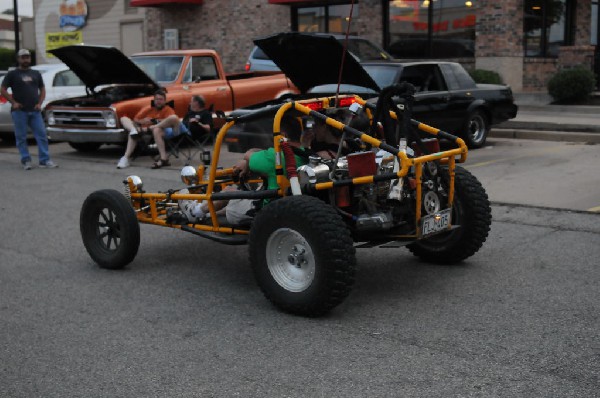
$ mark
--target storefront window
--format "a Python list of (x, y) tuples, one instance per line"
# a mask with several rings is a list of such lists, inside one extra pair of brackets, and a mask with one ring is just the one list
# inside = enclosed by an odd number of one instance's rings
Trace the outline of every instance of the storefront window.
[(566, 0), (525, 0), (524, 5), (524, 41), (525, 55), (531, 57), (557, 57), (560, 46), (569, 44), (570, 38), (572, 7), (573, 3)]
[(476, 19), (475, 1), (455, 0), (390, 0), (389, 5), (389, 42), (388, 51), (397, 58), (440, 58), (473, 57)]
[[(330, 5), (332, 6), (310, 7), (299, 7), (292, 10), (295, 17), (293, 23), (297, 24), (296, 30), (302, 32), (346, 33), (350, 15), (351, 5)], [(357, 18), (359, 6), (355, 4), (352, 10), (352, 14), (353, 18)]]

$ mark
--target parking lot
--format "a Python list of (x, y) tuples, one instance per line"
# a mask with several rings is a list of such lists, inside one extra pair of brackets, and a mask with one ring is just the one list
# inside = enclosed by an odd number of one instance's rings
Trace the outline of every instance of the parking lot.
[[(0, 146), (0, 175), (5, 187), (0, 193), (2, 226), (0, 233), (0, 357), (3, 394), (12, 397), (51, 396), (144, 396), (346, 397), (401, 396), (425, 397), (472, 396), (596, 396), (599, 385), (597, 330), (600, 243), (599, 214), (566, 210), (552, 210), (528, 205), (553, 204), (563, 191), (562, 205), (570, 195), (574, 207), (593, 207), (593, 203), (577, 193), (577, 183), (595, 189), (588, 174), (598, 147), (530, 141), (491, 140), (491, 148), (471, 152), (467, 167), (482, 180), (494, 202), (491, 234), (481, 251), (458, 267), (442, 267), (420, 262), (405, 249), (359, 249), (357, 282), (349, 298), (326, 317), (313, 320), (279, 313), (259, 292), (249, 268), (246, 247), (225, 246), (182, 232), (144, 224), (140, 250), (134, 262), (124, 271), (100, 270), (87, 255), (79, 235), (79, 211), (84, 198), (95, 189), (111, 188), (121, 190), (124, 175), (139, 174), (149, 189), (181, 188), (177, 163), (167, 169), (150, 170), (150, 158), (138, 158), (131, 169), (118, 170), (114, 167), (122, 149), (107, 147), (92, 155), (81, 155), (64, 144), (50, 145), (60, 169), (22, 171), (14, 147)], [(527, 206), (499, 204), (524, 195), (526, 189), (534, 192)], [(525, 185), (527, 170), (537, 177)], [(223, 161), (237, 158), (238, 154), (228, 154)]]

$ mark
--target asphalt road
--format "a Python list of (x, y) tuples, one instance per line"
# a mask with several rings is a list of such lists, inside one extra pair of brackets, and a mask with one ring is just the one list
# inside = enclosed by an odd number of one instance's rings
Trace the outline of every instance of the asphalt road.
[(91, 261), (81, 242), (78, 225), (81, 203), (90, 192), (104, 188), (121, 189), (123, 176), (131, 172), (142, 176), (148, 189), (180, 188), (177, 166), (164, 170), (148, 170), (149, 160), (140, 158), (132, 168), (125, 171), (114, 168), (121, 150), (108, 147), (92, 157), (75, 153), (62, 144), (51, 145), (60, 169), (22, 171), (13, 147), (0, 147), (0, 315), (0, 397), (555, 397), (600, 397), (599, 294), (600, 214), (528, 206), (538, 205), (558, 206), (551, 197), (564, 190), (563, 207), (573, 198), (573, 209), (591, 208), (600, 204), (574, 192), (580, 183), (594, 193), (599, 178), (590, 179), (593, 164), (582, 165), (598, 154), (598, 146), (570, 146), (536, 155), (517, 155), (528, 146), (493, 141), (494, 148), (471, 152), (467, 167), (482, 180), (496, 204), (525, 196), (525, 188), (533, 193), (527, 206), (494, 204), (491, 234), (481, 251), (460, 266), (440, 267), (420, 262), (404, 249), (359, 249), (357, 282), (349, 298), (329, 315), (316, 320), (279, 313), (260, 293), (249, 270), (246, 247), (225, 246), (171, 229), (143, 225), (140, 252), (132, 264), (123, 271), (103, 271)]

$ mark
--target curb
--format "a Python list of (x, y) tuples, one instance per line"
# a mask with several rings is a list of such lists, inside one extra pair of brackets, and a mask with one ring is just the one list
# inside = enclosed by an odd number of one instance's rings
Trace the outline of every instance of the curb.
[(527, 139), (536, 140), (570, 142), (583, 142), (591, 144), (600, 144), (600, 134), (598, 133), (575, 132), (563, 131), (544, 131), (536, 130), (518, 129), (496, 128), (492, 128), (488, 137), (495, 138)]

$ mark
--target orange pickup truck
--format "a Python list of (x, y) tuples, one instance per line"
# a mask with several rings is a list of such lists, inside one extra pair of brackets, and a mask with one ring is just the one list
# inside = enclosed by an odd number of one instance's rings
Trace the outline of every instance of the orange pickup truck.
[[(284, 97), (290, 94), (298, 93), (298, 89), (281, 73), (265, 72), (240, 73), (225, 75), (219, 55), (213, 50), (177, 50), (140, 53), (128, 58), (115, 47), (78, 45), (63, 47), (50, 51), (73, 70), (86, 86), (87, 96), (57, 100), (48, 104), (45, 109), (48, 134), (54, 140), (67, 142), (74, 148), (81, 151), (92, 151), (107, 143), (126, 143), (127, 133), (120, 124), (120, 117), (125, 116), (133, 117), (143, 106), (150, 104), (153, 92), (162, 86), (167, 89), (169, 101), (173, 99), (175, 112), (181, 117), (186, 113), (192, 95), (201, 94), (206, 100), (207, 106), (212, 106), (215, 111), (229, 112), (233, 109)], [(223, 122), (216, 119), (215, 123), (218, 127)]]

